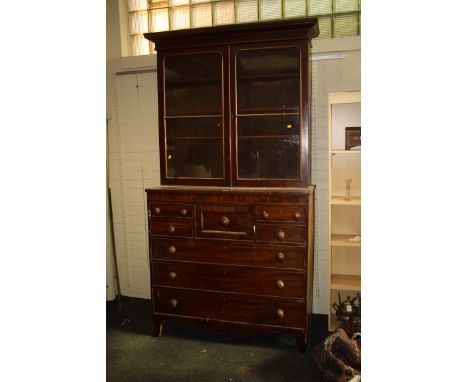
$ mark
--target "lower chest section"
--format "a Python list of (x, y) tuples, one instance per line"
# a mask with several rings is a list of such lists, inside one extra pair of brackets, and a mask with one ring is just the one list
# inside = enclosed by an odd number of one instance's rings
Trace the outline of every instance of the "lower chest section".
[(157, 190), (148, 192), (148, 216), (151, 270), (151, 283), (153, 314), (159, 317), (213, 321), (287, 328), (304, 329), (308, 307), (310, 303), (311, 274), (313, 195), (309, 192), (288, 193), (274, 192), (194, 192), (179, 190)]

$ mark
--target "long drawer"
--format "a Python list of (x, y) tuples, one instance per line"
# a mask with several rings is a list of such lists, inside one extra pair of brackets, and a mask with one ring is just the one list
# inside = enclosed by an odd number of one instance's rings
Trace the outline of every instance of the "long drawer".
[(207, 264), (185, 263), (170, 261), (153, 261), (151, 269), (152, 273), (152, 281), (153, 285), (206, 290), (244, 293), (275, 296), (303, 298), (305, 294), (305, 276), (303, 272), (295, 271), (291, 271), (269, 268), (256, 268), (240, 266), (216, 265)]
[(305, 269), (306, 255), (306, 250), (304, 247), (290, 246), (283, 246), (264, 244), (254, 245), (250, 243), (214, 240), (172, 239), (158, 239), (151, 239), (151, 257), (154, 259), (201, 262), (224, 264), (231, 264), (251, 266), (299, 269)]
[(230, 321), (254, 323), (301, 328), (305, 325), (305, 308), (304, 301), (300, 299), (284, 299), (217, 292), (183, 290), (176, 288), (152, 287), (153, 313), (160, 313)]

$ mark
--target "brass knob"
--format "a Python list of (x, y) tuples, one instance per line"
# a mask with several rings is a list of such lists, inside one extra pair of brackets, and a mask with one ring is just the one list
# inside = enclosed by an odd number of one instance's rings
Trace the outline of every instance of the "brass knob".
[(283, 252), (279, 252), (278, 251), (277, 258), (279, 261), (283, 261), (285, 260), (285, 256)]
[(176, 251), (176, 247), (174, 246), (170, 246), (168, 249), (168, 253), (170, 254), (174, 254)]
[(296, 211), (293, 215), (294, 219), (298, 220), (301, 216), (300, 212)]
[(169, 278), (173, 280), (176, 279), (177, 275), (175, 272), (170, 272), (168, 276), (169, 276)]
[(228, 217), (224, 216), (222, 216), (221, 221), (221, 225), (225, 226), (225, 227), (229, 225), (230, 223), (230, 221)]
[(188, 212), (187, 209), (183, 208), (185, 209), (182, 209), (180, 213), (181, 213), (182, 216), (186, 216)]
[(171, 224), (168, 228), (168, 232), (171, 234), (175, 232), (175, 227), (172, 225)]
[(285, 285), (283, 281), (282, 280), (278, 280), (276, 283), (276, 284), (279, 289), (283, 289)]
[(176, 308), (178, 304), (178, 301), (175, 299), (171, 299), (170, 301), (170, 305), (172, 308)]
[(267, 211), (263, 211), (262, 214), (265, 219), (266, 219), (270, 216), (269, 215)]
[(156, 207), (154, 210), (155, 214), (160, 214), (161, 211), (160, 208)]
[(277, 236), (279, 240), (284, 240), (285, 236), (285, 232), (282, 231), (278, 231)]
[(281, 319), (285, 318), (284, 317), (284, 311), (281, 309), (277, 309), (276, 314), (277, 312), (277, 317)]

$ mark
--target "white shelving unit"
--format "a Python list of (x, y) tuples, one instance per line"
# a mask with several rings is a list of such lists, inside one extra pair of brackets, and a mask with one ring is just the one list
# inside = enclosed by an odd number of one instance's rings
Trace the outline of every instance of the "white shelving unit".
[[(328, 99), (329, 133), (329, 283), (330, 287), (329, 300), (329, 330), (335, 329), (339, 324), (335, 316), (335, 311), (332, 306), (334, 302), (338, 303), (338, 294), (340, 294), (343, 301), (348, 296), (354, 297), (361, 288), (361, 242), (352, 239), (361, 236), (361, 149), (346, 149), (345, 127), (361, 127), (361, 92), (341, 92), (339, 93), (330, 93)], [(345, 179), (352, 179), (350, 190), (350, 200), (346, 200), (347, 195)]]

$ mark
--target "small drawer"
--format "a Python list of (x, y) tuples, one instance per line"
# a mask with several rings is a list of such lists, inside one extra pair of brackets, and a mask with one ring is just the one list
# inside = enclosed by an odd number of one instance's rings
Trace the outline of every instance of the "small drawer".
[(307, 237), (307, 228), (305, 225), (283, 224), (266, 224), (260, 223), (256, 225), (256, 240), (269, 242), (284, 243), (291, 242), (305, 244)]
[(282, 299), (267, 297), (233, 294), (229, 293), (202, 291), (193, 291), (174, 288), (152, 287), (153, 301), (153, 313), (158, 313), (217, 320), (252, 323), (299, 328), (304, 328), (306, 314), (304, 301), (300, 299)]
[(152, 218), (150, 221), (150, 231), (151, 235), (159, 236), (174, 237), (193, 237), (193, 222), (190, 220), (179, 219), (161, 218)]
[(303, 223), (307, 222), (307, 209), (304, 205), (304, 207), (278, 206), (265, 205), (261, 206), (256, 206), (255, 211), (256, 221), (289, 221), (294, 222), (294, 221)]
[(249, 240), (253, 239), (253, 219), (248, 207), (241, 206), (219, 205), (196, 205), (197, 217), (197, 221), (196, 236), (206, 238), (244, 239)]
[(258, 268), (239, 266), (187, 263), (171, 261), (152, 261), (151, 268), (153, 285), (205, 290), (230, 292), (287, 297), (304, 298), (305, 290), (305, 276), (303, 272), (282, 270), (271, 268)]
[(159, 239), (151, 239), (151, 255), (152, 259), (173, 260), (182, 261), (240, 265), (297, 269), (305, 269), (306, 263), (306, 248), (297, 246), (283, 246), (263, 244), (254, 244), (245, 242), (225, 241), (205, 239), (201, 240), (185, 239)]
[(192, 218), (193, 214), (193, 206), (190, 204), (175, 204), (153, 203), (149, 203), (149, 209), (152, 217), (175, 217), (188, 218)]

